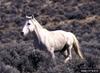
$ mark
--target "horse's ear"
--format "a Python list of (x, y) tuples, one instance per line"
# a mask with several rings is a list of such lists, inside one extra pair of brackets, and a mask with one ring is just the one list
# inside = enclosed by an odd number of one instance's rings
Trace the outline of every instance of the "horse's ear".
[(26, 14), (26, 18), (31, 19), (35, 18), (34, 17), (33, 15), (31, 16), (27, 16)]
[(27, 17), (28, 19), (32, 17), (26, 15), (26, 19)]

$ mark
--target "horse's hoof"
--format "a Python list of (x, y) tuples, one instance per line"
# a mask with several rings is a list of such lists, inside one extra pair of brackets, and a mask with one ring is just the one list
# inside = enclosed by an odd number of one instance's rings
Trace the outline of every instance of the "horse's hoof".
[(64, 60), (64, 63), (67, 63), (68, 62), (70, 58), (68, 58)]
[(67, 63), (67, 61), (64, 61), (64, 63)]

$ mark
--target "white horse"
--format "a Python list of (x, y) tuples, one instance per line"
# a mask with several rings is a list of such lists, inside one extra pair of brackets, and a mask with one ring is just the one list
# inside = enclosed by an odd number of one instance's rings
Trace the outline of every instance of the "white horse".
[(66, 58), (64, 61), (65, 63), (70, 59), (72, 59), (71, 49), (74, 48), (75, 52), (78, 54), (81, 59), (83, 59), (83, 57), (79, 47), (79, 43), (74, 34), (70, 32), (66, 32), (62, 30), (50, 31), (49, 31), (41, 26), (37, 20), (33, 17), (31, 17), (27, 16), (28, 19), (25, 24), (21, 33), (24, 37), (25, 36), (30, 32), (36, 31), (35, 32), (39, 41), (40, 43), (41, 41), (43, 45), (44, 44), (47, 48), (47, 49), (51, 54), (53, 59), (55, 59), (55, 56), (54, 51), (56, 51), (61, 50), (59, 51), (63, 50), (65, 52), (63, 52)]

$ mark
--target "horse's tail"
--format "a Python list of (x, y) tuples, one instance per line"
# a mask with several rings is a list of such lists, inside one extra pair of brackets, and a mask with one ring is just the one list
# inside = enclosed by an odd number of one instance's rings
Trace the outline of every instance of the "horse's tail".
[(74, 40), (73, 47), (75, 51), (79, 56), (81, 59), (85, 59), (84, 58), (81, 52), (78, 40), (77, 39), (74, 35), (73, 38)]

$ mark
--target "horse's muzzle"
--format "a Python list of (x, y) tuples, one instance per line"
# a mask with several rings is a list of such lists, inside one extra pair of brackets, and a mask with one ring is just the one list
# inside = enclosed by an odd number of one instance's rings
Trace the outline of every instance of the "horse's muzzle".
[(24, 36), (24, 33), (23, 32), (19, 33), (22, 35), (20, 36)]

